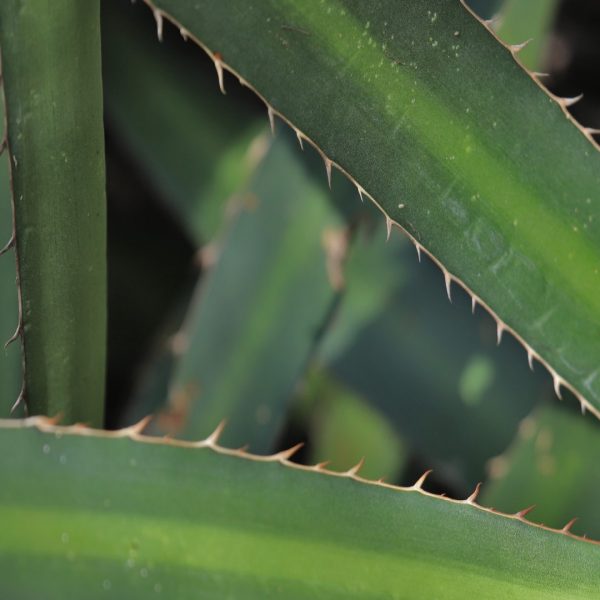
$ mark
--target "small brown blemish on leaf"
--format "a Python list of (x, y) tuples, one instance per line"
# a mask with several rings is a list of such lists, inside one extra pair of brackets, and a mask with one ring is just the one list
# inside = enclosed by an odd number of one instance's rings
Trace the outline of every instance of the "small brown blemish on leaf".
[(329, 281), (332, 288), (336, 291), (342, 290), (345, 284), (345, 279), (343, 269), (344, 264), (347, 256), (349, 240), (349, 234), (347, 229), (326, 228), (323, 232), (321, 239), (322, 245), (325, 251), (326, 261), (326, 268)]
[(175, 435), (183, 429), (187, 421), (193, 398), (198, 395), (200, 385), (196, 382), (189, 382), (185, 385), (175, 390), (170, 394), (168, 406), (157, 418), (157, 425), (159, 429), (171, 435)]

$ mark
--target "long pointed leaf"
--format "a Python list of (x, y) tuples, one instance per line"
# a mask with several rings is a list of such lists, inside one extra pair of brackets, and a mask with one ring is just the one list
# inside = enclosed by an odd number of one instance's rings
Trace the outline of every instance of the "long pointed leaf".
[(420, 491), (366, 483), (355, 475), (337, 476), (294, 465), (283, 455), (256, 457), (218, 447), (212, 437), (202, 443), (171, 442), (141, 436), (134, 430), (111, 433), (75, 428), (61, 428), (39, 419), (26, 422), (5, 421), (0, 439), (0, 520), (0, 573), (4, 595), (14, 600), (35, 597), (55, 599), (81, 595), (83, 589), (87, 598), (144, 598), (149, 597), (196, 598), (361, 598), (462, 599), (469, 596), (493, 599), (596, 598), (600, 583), (600, 545), (482, 509), (469, 502), (452, 501)]
[(2, 55), (2, 80), (6, 101), (8, 144), (12, 182), (21, 317), (15, 338), (22, 337), (25, 371), (24, 399), (31, 414), (62, 414), (67, 421), (83, 421), (99, 425), (103, 422), (106, 322), (106, 215), (104, 181), (104, 151), (100, 57), (99, 0), (58, 0), (51, 2), (44, 0), (3, 0), (0, 4), (0, 47)]
[(333, 164), (345, 172), (384, 211), (389, 227), (396, 223), (440, 265), (449, 284), (460, 283), (497, 318), (500, 331), (511, 331), (526, 347), (529, 353), (552, 372), (557, 392), (564, 386), (571, 388), (588, 409), (600, 416), (600, 219), (596, 218), (600, 201), (600, 156), (589, 132), (576, 128), (566, 116), (566, 101), (554, 101), (516, 61), (517, 50), (503, 46), (458, 0), (395, 1), (326, 0), (317, 4), (299, 0), (273, 1), (180, 2), (176, 0), (145, 1), (154, 10), (159, 28), (166, 17), (172, 20), (186, 37), (199, 41), (213, 58), (221, 85), (226, 86), (225, 71), (230, 70), (265, 99), (272, 117), (281, 116), (319, 147), (329, 169)]

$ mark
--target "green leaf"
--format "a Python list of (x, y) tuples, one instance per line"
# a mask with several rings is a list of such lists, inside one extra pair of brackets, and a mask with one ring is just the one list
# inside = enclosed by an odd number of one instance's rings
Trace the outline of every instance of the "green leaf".
[(145, 598), (156, 595), (183, 600), (187, 598), (410, 598), (414, 599), (482, 597), (491, 599), (596, 598), (600, 582), (600, 545), (549, 530), (466, 503), (433, 496), (425, 492), (366, 483), (358, 478), (335, 476), (291, 463), (282, 455), (255, 457), (217, 447), (212, 438), (203, 443), (177, 442), (144, 437), (131, 430), (114, 433), (53, 426), (39, 419), (26, 422), (6, 421), (0, 439), (0, 512), (2, 523), (0, 574), (5, 595), (15, 600), (43, 597), (50, 600), (85, 594), (86, 598)]
[(2, 72), (8, 122), (8, 146), (13, 187), (21, 316), (18, 332), (23, 339), (25, 375), (24, 399), (31, 414), (62, 414), (67, 422), (80, 420), (100, 426), (103, 418), (106, 311), (106, 230), (99, 20), (99, 1), (57, 0), (50, 3), (43, 0), (3, 0), (0, 6), (0, 45), (2, 53)]
[(307, 163), (297, 160), (288, 137), (278, 137), (268, 151), (246, 192), (239, 195), (239, 216), (233, 220), (227, 232), (217, 243), (218, 261), (200, 282), (183, 329), (178, 335), (183, 351), (177, 361), (170, 387), (170, 405), (157, 421), (159, 428), (179, 437), (197, 438), (207, 434), (225, 417), (229, 422), (224, 441), (232, 445), (250, 444), (254, 451), (270, 451), (280, 430), (287, 406), (340, 290), (339, 247), (344, 248), (348, 234), (344, 220), (328, 199), (322, 182), (314, 183)]
[(556, 102), (517, 64), (510, 49), (501, 45), (459, 1), (429, 0), (422, 2), (381, 0), (377, 2), (326, 0), (317, 4), (294, 0), (276, 2), (233, 0), (224, 3), (145, 0), (154, 10), (159, 26), (167, 15), (187, 36), (198, 40), (212, 57), (223, 84), (223, 69), (232, 71), (267, 102), (272, 116), (280, 116), (319, 147), (328, 166), (338, 166), (384, 211), (389, 225), (397, 224), (442, 267), (449, 287), (453, 281), (467, 288), (478, 303), (496, 314), (500, 331), (512, 331), (527, 348), (532, 357), (549, 367), (558, 393), (563, 386), (572, 389), (587, 408), (600, 415), (600, 245), (600, 221), (596, 217), (600, 200), (600, 156), (589, 132), (578, 129), (565, 115), (567, 102)]
[(577, 518), (572, 530), (593, 537), (600, 536), (599, 508), (600, 504), (600, 474), (598, 470), (598, 457), (600, 453), (600, 437), (596, 424), (587, 422), (565, 411), (546, 407), (523, 421), (517, 437), (508, 452), (494, 459), (490, 464), (490, 477), (482, 495), (484, 504), (494, 506), (501, 510), (512, 511), (514, 507), (536, 505), (532, 517), (553, 527), (562, 527), (573, 518)]

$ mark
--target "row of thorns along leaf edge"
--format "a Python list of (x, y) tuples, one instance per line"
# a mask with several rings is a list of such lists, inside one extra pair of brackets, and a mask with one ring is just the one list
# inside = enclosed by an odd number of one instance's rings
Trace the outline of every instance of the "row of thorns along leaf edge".
[[(448, 298), (451, 302), (451, 283), (456, 283), (471, 297), (473, 314), (477, 305), (482, 306), (495, 320), (497, 328), (497, 343), (500, 344), (504, 331), (508, 332), (523, 346), (527, 353), (529, 367), (532, 371), (534, 359), (543, 365), (552, 377), (555, 394), (562, 400), (561, 387), (568, 389), (580, 402), (582, 414), (588, 410), (600, 420), (600, 411), (595, 407), (573, 386), (558, 374), (552, 366), (523, 339), (514, 329), (509, 326), (495, 313), (491, 307), (469, 288), (467, 284), (455, 275), (450, 273), (438, 258), (434, 255), (396, 221), (390, 217), (378, 201), (361, 186), (355, 178), (340, 165), (328, 157), (314, 140), (307, 136), (269, 103), (264, 96), (247, 81), (233, 68), (224, 62), (220, 53), (213, 51), (181, 25), (176, 19), (161, 9), (155, 6), (152, 0), (143, 0), (152, 12), (155, 19), (158, 39), (162, 42), (164, 18), (177, 27), (184, 41), (191, 40), (203, 50), (213, 61), (217, 73), (219, 88), (225, 95), (224, 72), (227, 71), (237, 78), (240, 84), (252, 91), (266, 106), (272, 132), (275, 133), (275, 117), (279, 118), (295, 132), (301, 149), (305, 140), (316, 150), (324, 161), (328, 182), (331, 188), (332, 169), (334, 165), (356, 188), (361, 200), (367, 197), (385, 217), (388, 240), (394, 225), (415, 245), (419, 261), (423, 252), (439, 267), (443, 274)], [(567, 109), (581, 99), (583, 95), (571, 98), (561, 98), (554, 95), (541, 84), (539, 78), (546, 74), (529, 72), (518, 59), (518, 54), (530, 41), (517, 45), (506, 44), (496, 34), (492, 28), (493, 20), (482, 20), (465, 4), (464, 0), (459, 0), (462, 5), (494, 38), (500, 44), (509, 51), (516, 62), (538, 86), (548, 96), (559, 105), (567, 118), (584, 135), (597, 151), (600, 151), (600, 146), (594, 139), (593, 135), (600, 134), (600, 130), (584, 127), (575, 120)]]
[[(561, 529), (556, 529), (524, 519), (535, 506), (531, 506), (513, 514), (503, 513), (476, 503), (481, 483), (477, 485), (472, 494), (464, 500), (457, 500), (427, 492), (422, 487), (431, 470), (427, 470), (411, 487), (402, 487), (387, 483), (382, 480), (372, 481), (358, 475), (364, 459), (347, 471), (339, 472), (326, 469), (327, 461), (310, 467), (289, 460), (303, 445), (299, 444), (287, 450), (266, 456), (252, 454), (242, 450), (228, 449), (217, 444), (224, 427), (223, 421), (206, 440), (194, 442), (149, 436), (141, 434), (151, 418), (147, 417), (134, 426), (115, 431), (95, 430), (80, 424), (69, 426), (57, 426), (57, 419), (39, 416), (28, 418), (22, 421), (0, 420), (0, 427), (7, 428), (35, 427), (42, 432), (58, 434), (62, 433), (113, 438), (128, 438), (141, 442), (193, 448), (208, 448), (218, 453), (263, 462), (278, 462), (287, 467), (341, 477), (350, 478), (361, 483), (374, 485), (398, 491), (413, 491), (436, 499), (458, 504), (466, 504), (493, 515), (516, 520), (553, 533), (559, 533), (578, 540), (600, 545), (598, 541), (574, 534), (570, 531), (577, 518), (572, 519)], [(533, 369), (533, 358), (541, 363), (553, 377), (555, 393), (561, 399), (560, 386), (568, 389), (579, 399), (583, 412), (586, 408), (600, 419), (600, 414), (577, 390), (557, 374), (551, 366), (537, 353), (459, 278), (449, 272), (439, 260), (398, 223), (389, 216), (378, 202), (342, 167), (326, 156), (317, 143), (304, 134), (283, 115), (273, 108), (261, 94), (230, 66), (224, 63), (220, 54), (212, 51), (172, 17), (154, 5), (152, 0), (143, 0), (153, 12), (156, 22), (158, 39), (162, 41), (163, 17), (178, 28), (184, 40), (190, 39), (206, 52), (213, 61), (216, 69), (220, 89), (224, 94), (224, 71), (230, 72), (244, 86), (252, 90), (266, 105), (271, 128), (274, 133), (276, 116), (293, 129), (303, 150), (303, 141), (308, 141), (321, 156), (324, 161), (329, 185), (333, 166), (346, 176), (357, 189), (361, 200), (366, 196), (385, 216), (388, 240), (394, 225), (415, 245), (420, 262), (422, 251), (440, 268), (444, 276), (447, 294), (451, 302), (451, 283), (455, 282), (471, 296), (473, 313), (478, 303), (495, 319), (497, 326), (497, 340), (499, 344), (504, 331), (511, 333), (527, 351), (529, 366)], [(559, 104), (567, 118), (580, 130), (596, 149), (600, 149), (593, 137), (599, 130), (582, 127), (566, 109), (582, 98), (559, 98), (550, 93), (537, 79), (541, 74), (528, 72), (518, 60), (518, 53), (526, 44), (509, 46), (500, 40), (490, 26), (493, 21), (483, 21), (461, 0), (465, 9), (490, 32), (500, 44), (509, 50), (516, 61), (542, 90)], [(19, 323), (13, 336), (6, 342), (5, 347), (22, 336), (22, 300), (19, 292)], [(13, 230), (10, 240), (0, 251), (0, 256), (16, 246), (15, 224), (13, 215)], [(8, 129), (5, 114), (5, 136), (0, 145), (0, 155), (8, 146)], [(14, 406), (13, 411), (25, 397), (23, 388)]]
[(153, 417), (148, 416), (131, 426), (115, 431), (93, 429), (81, 424), (62, 426), (58, 424), (60, 417), (35, 416), (20, 420), (10, 419), (0, 419), (0, 428), (9, 429), (36, 429), (40, 432), (58, 437), (65, 435), (83, 436), (107, 439), (129, 439), (135, 442), (191, 449), (208, 449), (222, 455), (265, 463), (278, 463), (288, 468), (330, 476), (351, 479), (361, 484), (376, 486), (397, 492), (415, 492), (433, 499), (458, 505), (467, 505), (494, 516), (521, 522), (529, 526), (556, 534), (561, 534), (578, 541), (600, 546), (600, 542), (571, 532), (571, 528), (578, 518), (573, 518), (562, 528), (553, 528), (527, 520), (526, 515), (534, 509), (535, 504), (515, 513), (505, 513), (477, 504), (481, 483), (477, 484), (473, 492), (464, 500), (450, 498), (444, 495), (439, 495), (429, 492), (422, 487), (432, 470), (425, 471), (412, 486), (405, 487), (387, 483), (382, 479), (372, 480), (361, 477), (359, 472), (364, 462), (364, 458), (347, 471), (340, 472), (327, 469), (328, 461), (322, 462), (315, 465), (306, 465), (291, 461), (292, 456), (304, 445), (300, 443), (288, 449), (269, 455), (259, 455), (248, 452), (245, 448), (232, 449), (219, 445), (219, 440), (227, 423), (223, 420), (208, 437), (199, 441), (178, 440), (167, 436), (160, 437), (142, 434)]

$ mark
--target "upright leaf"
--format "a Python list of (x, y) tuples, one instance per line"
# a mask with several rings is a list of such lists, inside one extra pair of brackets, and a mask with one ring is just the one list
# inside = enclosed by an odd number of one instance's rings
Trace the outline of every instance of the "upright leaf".
[(2, 56), (2, 79), (6, 101), (8, 145), (13, 186), (13, 203), (21, 317), (17, 333), (23, 341), (25, 374), (24, 399), (30, 414), (62, 414), (67, 421), (81, 421), (101, 425), (103, 412), (106, 312), (106, 217), (104, 183), (104, 154), (100, 60), (99, 1), (57, 0), (50, 3), (45, 0), (4, 0), (0, 5), (0, 48)]

